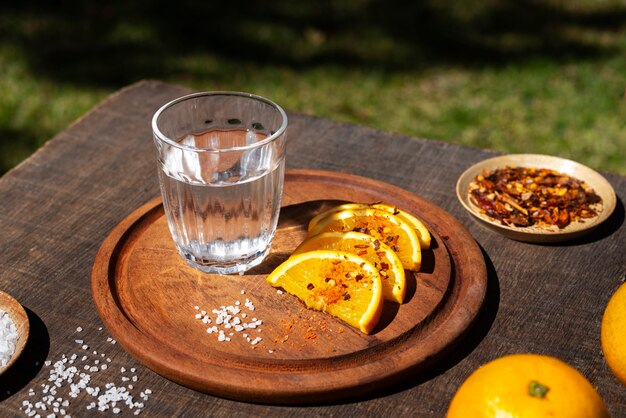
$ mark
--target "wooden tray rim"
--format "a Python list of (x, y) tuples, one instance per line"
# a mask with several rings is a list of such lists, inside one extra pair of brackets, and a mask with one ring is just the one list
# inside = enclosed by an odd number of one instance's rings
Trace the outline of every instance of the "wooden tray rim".
[[(204, 367), (199, 367), (196, 359), (184, 353), (168, 348), (146, 335), (127, 319), (107, 284), (112, 266), (101, 261), (114, 259), (126, 236), (143, 216), (161, 204), (158, 197), (136, 209), (116, 226), (104, 241), (95, 259), (92, 275), (92, 292), (96, 308), (108, 330), (128, 352), (154, 371), (174, 381), (197, 390), (228, 398), (248, 401), (278, 403), (306, 403), (312, 400), (330, 401), (344, 398), (360, 388), (364, 394), (384, 386), (398, 374), (414, 373), (422, 369), (425, 358), (415, 358), (410, 349), (415, 343), (411, 337), (415, 328), (395, 339), (394, 358), (389, 360), (380, 355), (376, 364), (368, 363), (356, 365), (352, 368), (365, 370), (370, 379), (360, 378), (346, 385), (346, 369), (342, 367), (318, 370), (314, 373), (292, 367), (267, 369), (260, 367), (255, 371), (255, 378), (265, 380), (267, 384), (262, 388), (246, 388), (237, 383), (246, 380), (245, 371), (230, 367), (228, 371), (229, 379), (216, 382), (208, 382), (205, 367), (224, 367), (220, 363), (206, 363)], [(467, 331), (475, 319), (485, 298), (487, 281), (486, 266), (480, 249), (466, 229), (444, 210), (425, 200), (403, 189), (375, 180), (349, 174), (315, 170), (286, 170), (285, 183), (291, 178), (308, 181), (336, 181), (339, 174), (343, 181), (370, 191), (374, 187), (395, 195), (401, 200), (408, 199), (437, 211), (455, 226), (458, 236), (444, 237), (446, 246), (451, 246), (454, 250), (450, 254), (453, 259), (463, 252), (471, 259), (480, 260), (470, 266), (460, 266), (452, 262), (457, 275), (465, 269), (463, 277), (471, 282), (466, 289), (466, 294), (447, 299), (444, 304), (452, 307), (448, 322), (453, 316), (457, 325), (454, 329), (446, 328), (435, 319), (424, 325), (433, 329), (426, 340), (419, 342), (430, 344), (428, 359), (433, 359), (443, 353)], [(289, 380), (295, 379), (296, 383), (287, 388), (277, 387), (276, 380), (280, 375)], [(400, 362), (410, 365), (399, 372), (388, 366), (389, 362), (396, 363)], [(454, 245), (463, 238), (472, 244), (458, 250)], [(439, 342), (436, 337), (443, 334), (448, 336)], [(329, 385), (319, 386), (320, 377)], [(333, 381), (342, 381), (341, 385), (333, 385)], [(458, 287), (457, 279), (454, 286)]]

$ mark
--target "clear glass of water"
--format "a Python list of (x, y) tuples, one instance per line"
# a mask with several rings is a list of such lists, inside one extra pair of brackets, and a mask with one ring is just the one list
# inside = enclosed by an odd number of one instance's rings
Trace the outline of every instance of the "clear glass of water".
[(268, 253), (276, 228), (281, 204), (284, 176), (287, 117), (283, 109), (272, 101), (251, 94), (235, 92), (204, 92), (187, 95), (167, 103), (156, 112), (152, 120), (153, 135), (157, 153), (160, 188), (169, 228), (178, 251), (188, 264), (204, 272), (224, 274), (241, 273), (261, 263)]

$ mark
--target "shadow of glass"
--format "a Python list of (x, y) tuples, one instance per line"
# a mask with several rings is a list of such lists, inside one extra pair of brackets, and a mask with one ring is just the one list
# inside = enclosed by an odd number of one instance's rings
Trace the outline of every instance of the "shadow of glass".
[(27, 343), (21, 355), (10, 368), (4, 372), (0, 378), (0, 401), (4, 400), (21, 390), (35, 378), (43, 366), (48, 354), (50, 346), (50, 340), (47, 328), (41, 319), (32, 311), (27, 308), (25, 308), (29, 321), (30, 329)]
[(310, 220), (316, 215), (333, 207), (344, 204), (349, 202), (341, 200), (318, 200), (303, 202), (282, 207), (279, 218), (277, 229), (287, 228), (297, 226), (308, 226)]
[(261, 264), (247, 271), (245, 275), (268, 275), (283, 262), (287, 260), (295, 248), (302, 242), (290, 233), (294, 231), (306, 231), (309, 221), (317, 214), (333, 207), (347, 202), (338, 200), (314, 200), (285, 206), (281, 208), (275, 237), (272, 246), (272, 251)]

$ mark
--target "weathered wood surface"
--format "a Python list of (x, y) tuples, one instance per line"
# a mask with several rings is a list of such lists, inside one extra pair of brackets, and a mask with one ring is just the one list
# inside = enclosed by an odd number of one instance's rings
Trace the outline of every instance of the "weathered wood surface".
[[(50, 370), (43, 362), (82, 353), (79, 338), (93, 350), (112, 359), (112, 367), (93, 376), (100, 384), (120, 380), (119, 366), (136, 368), (137, 388), (150, 388), (153, 392), (142, 413), (148, 416), (368, 416), (380, 415), (443, 416), (451, 397), (463, 380), (478, 366), (502, 354), (532, 352), (557, 356), (577, 368), (595, 385), (615, 417), (626, 416), (626, 390), (611, 373), (603, 359), (599, 342), (601, 314), (612, 292), (624, 281), (626, 273), (626, 231), (622, 198), (626, 192), (626, 178), (606, 173), (618, 196), (616, 212), (604, 225), (582, 240), (556, 245), (537, 245), (511, 241), (480, 226), (462, 208), (455, 195), (455, 181), (467, 166), (497, 153), (408, 137), (304, 115), (290, 114), (287, 167), (346, 172), (390, 183), (431, 201), (457, 218), (472, 234), (482, 249), (488, 271), (488, 287), (485, 305), (477, 321), (460, 344), (428, 369), (409, 377), (404, 383), (372, 395), (331, 404), (283, 407), (233, 401), (207, 395), (175, 384), (141, 365), (117, 344), (111, 344), (93, 303), (90, 277), (95, 256), (105, 237), (126, 216), (159, 193), (150, 127), (151, 115), (163, 102), (190, 91), (184, 88), (150, 81), (136, 84), (111, 97), (52, 140), (21, 165), (0, 178), (0, 288), (20, 301), (27, 310), (32, 330), (23, 356), (0, 380), (0, 416), (24, 416), (19, 409), (23, 400), (39, 401)], [(85, 406), (94, 399), (83, 392), (66, 410), (74, 416), (86, 416)], [(27, 395), (32, 387), (37, 396)]]

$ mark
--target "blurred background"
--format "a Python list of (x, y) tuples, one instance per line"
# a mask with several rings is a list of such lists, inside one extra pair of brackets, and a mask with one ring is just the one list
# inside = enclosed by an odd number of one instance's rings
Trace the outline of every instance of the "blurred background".
[(626, 0), (394, 0), (245, 1), (241, 0), (215, 1), (34, 1), (0, 4), (0, 175), (6, 172), (107, 96), (122, 87), (145, 78), (158, 79), (202, 90), (241, 90), (263, 95), (281, 104), (286, 110), (353, 122), (392, 132), (509, 152), (545, 153), (573, 159), (597, 169), (626, 175)]

